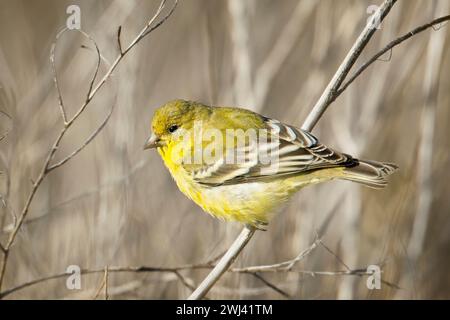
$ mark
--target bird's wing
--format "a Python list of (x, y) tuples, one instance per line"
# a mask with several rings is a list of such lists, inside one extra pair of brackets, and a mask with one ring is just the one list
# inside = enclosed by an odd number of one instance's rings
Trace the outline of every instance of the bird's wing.
[(329, 168), (339, 166), (351, 166), (354, 162), (351, 156), (336, 151), (320, 143), (310, 132), (264, 117), (265, 129), (269, 138), (265, 141), (258, 138), (257, 144), (246, 141), (246, 144), (237, 150), (225, 151), (244, 155), (246, 161), (230, 162), (226, 155), (209, 165), (205, 165), (190, 172), (194, 180), (202, 185), (211, 186), (228, 185), (259, 181), (265, 181), (303, 173), (323, 168)]

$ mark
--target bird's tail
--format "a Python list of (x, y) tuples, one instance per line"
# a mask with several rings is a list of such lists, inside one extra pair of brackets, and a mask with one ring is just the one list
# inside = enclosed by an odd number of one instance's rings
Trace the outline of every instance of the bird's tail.
[(393, 173), (398, 169), (397, 165), (390, 163), (385, 163), (374, 161), (361, 160), (357, 160), (357, 164), (355, 166), (344, 168), (342, 179), (357, 182), (370, 187), (379, 189), (384, 188), (387, 184), (387, 177)]

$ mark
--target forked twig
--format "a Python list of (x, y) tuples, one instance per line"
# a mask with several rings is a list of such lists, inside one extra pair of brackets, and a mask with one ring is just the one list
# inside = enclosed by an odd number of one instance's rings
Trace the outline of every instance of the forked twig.
[(78, 154), (81, 151), (99, 134), (106, 125), (108, 122), (114, 110), (116, 104), (114, 103), (111, 108), (109, 112), (105, 118), (101, 123), (81, 145), (71, 153), (57, 163), (49, 165), (48, 169), (48, 173), (49, 172), (63, 165), (68, 161)]
[(348, 86), (366, 70), (370, 65), (378, 60), (382, 56), (387, 52), (392, 50), (396, 46), (407, 40), (412, 37), (432, 27), (434, 31), (438, 31), (433, 28), (436, 25), (440, 25), (442, 22), (450, 20), (450, 15), (446, 15), (439, 18), (435, 19), (430, 22), (420, 26), (395, 39), (374, 55), (366, 62), (359, 67), (354, 73), (339, 89), (336, 94), (338, 96), (344, 91), (346, 90)]
[(382, 22), (396, 2), (398, 0), (385, 0), (372, 16), (359, 36), (346, 56), (333, 77), (312, 110), (307, 117), (302, 127), (305, 131), (311, 131), (331, 103), (335, 100), (337, 96), (336, 94), (341, 85), (364, 49), (371, 39), (373, 35), (377, 30), (377, 24)]
[(298, 254), (295, 258), (291, 260), (273, 264), (269, 265), (252, 266), (243, 268), (233, 268), (233, 272), (271, 272), (271, 271), (275, 272), (288, 271), (292, 270), (295, 265), (302, 260), (312, 252), (317, 246), (322, 241), (316, 237), (316, 240), (307, 248)]

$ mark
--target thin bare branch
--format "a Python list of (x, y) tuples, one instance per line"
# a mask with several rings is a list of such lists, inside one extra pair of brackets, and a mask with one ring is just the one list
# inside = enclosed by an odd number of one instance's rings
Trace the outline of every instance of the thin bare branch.
[(249, 273), (253, 276), (258, 279), (270, 288), (272, 289), (283, 296), (284, 297), (288, 299), (292, 299), (292, 297), (287, 293), (283, 290), (278, 287), (272, 283), (270, 282), (262, 276), (257, 273)]
[(108, 266), (106, 266), (105, 269), (105, 273), (104, 277), (105, 281), (104, 292), (104, 296), (105, 300), (108, 300), (109, 298), (108, 289), (109, 275)]
[(147, 23), (147, 24), (141, 31), (138, 35), (130, 44), (124, 51), (123, 54), (124, 55), (135, 45), (139, 42), (145, 37), (160, 26), (161, 25), (172, 15), (176, 8), (179, 0), (175, 0), (173, 5), (169, 12), (157, 23), (153, 26), (152, 25), (156, 19), (160, 16), (165, 6), (167, 1), (163, 0), (164, 1), (161, 1), (160, 5), (156, 13)]
[[(12, 223), (9, 224), (3, 227), (3, 232), (11, 232), (14, 228), (17, 222), (17, 216), (14, 211), (14, 208), (10, 206), (7, 199), (1, 194), (0, 195), (0, 201), (1, 201), (3, 206), (10, 214), (12, 218)], [(5, 218), (6, 220), (6, 216), (5, 214)]]
[(322, 242), (324, 241), (319, 240), (320, 243), (323, 248), (329, 253), (343, 266), (348, 270), (346, 271), (350, 271), (351, 269), (340, 257), (327, 246)]
[[(10, 129), (7, 129), (0, 137), (0, 141), (2, 141), (9, 133)], [(12, 121), (12, 117), (7, 113), (4, 111), (0, 110), (0, 114), (4, 115), (5, 116), (11, 121)]]
[(359, 67), (355, 72), (339, 89), (336, 94), (337, 98), (342, 92), (346, 90), (349, 85), (357, 78), (372, 64), (378, 60), (387, 52), (392, 50), (396, 46), (407, 40), (412, 37), (428, 29), (440, 24), (445, 21), (450, 21), (450, 15), (446, 15), (439, 18), (435, 19), (428, 23), (420, 26), (414, 29), (392, 41), (382, 49), (374, 55), (366, 62)]
[(253, 266), (242, 268), (232, 268), (233, 272), (271, 272), (269, 271), (277, 272), (288, 271), (292, 269), (298, 262), (302, 260), (312, 252), (317, 246), (320, 242), (320, 239), (316, 239), (310, 246), (298, 254), (294, 259), (274, 264), (269, 265), (265, 265)]
[[(101, 53), (100, 51), (100, 57), (102, 62), (106, 64), (105, 65), (109, 68), (111, 65), (111, 64)], [(93, 49), (85, 45), (81, 45), (80, 48), (94, 51)]]
[(105, 118), (102, 122), (82, 144), (75, 150), (63, 159), (56, 163), (49, 166), (47, 170), (49, 172), (63, 165), (68, 161), (78, 154), (81, 151), (101, 132), (108, 122), (114, 110), (114, 108), (116, 104), (114, 103), (109, 112)]
[(2, 110), (0, 110), (0, 114), (2, 114), (9, 118), (11, 121), (12, 119), (12, 117), (6, 112)]
[[(343, 270), (335, 271), (326, 271), (292, 270), (288, 272), (309, 275), (313, 277), (320, 276), (359, 276), (357, 277), (370, 276), (374, 274), (372, 273), (367, 271), (367, 268), (362, 268), (358, 269)], [(401, 287), (394, 283), (381, 279), (380, 282), (388, 286), (396, 289), (400, 291)]]
[[(178, 4), (178, 0), (175, 0), (173, 5), (169, 12), (156, 24), (152, 27), (150, 27), (152, 23), (152, 22), (148, 24), (148, 30), (146, 30), (142, 36), (137, 42), (138, 42), (147, 35), (157, 28), (162, 24), (172, 15)], [(165, 2), (164, 0), (163, 2)]]
[(117, 33), (117, 41), (120, 54), (123, 55), (123, 52), (121, 40), (121, 34), (122, 26), (119, 26)]
[(68, 30), (67, 28), (63, 28), (56, 36), (54, 41), (51, 47), (50, 59), (52, 68), (53, 77), (54, 85), (57, 91), (59, 107), (61, 115), (65, 126), (67, 123), (67, 116), (63, 100), (62, 95), (57, 77), (57, 72), (56, 68), (55, 55), (57, 43), (62, 34)]
[[(56, 36), (51, 48), (50, 60), (52, 68), (54, 84), (57, 91), (58, 97), (58, 101), (61, 114), (65, 126), (69, 125), (67, 114), (64, 104), (60, 87), (57, 75), (56, 65), (56, 61), (55, 57), (57, 44), (61, 36), (70, 29), (63, 28)], [(74, 29), (74, 31), (77, 31), (87, 39), (92, 42), (96, 50), (97, 57), (97, 61), (94, 73), (92, 78), (90, 82), (86, 100), (88, 100), (91, 94), (96, 78), (98, 74), (102, 58), (100, 52), (99, 48), (95, 40), (87, 33), (80, 29)]]
[(107, 265), (104, 269), (104, 275), (100, 284), (100, 285), (92, 299), (92, 300), (96, 300), (100, 295), (100, 294), (104, 288), (105, 298), (106, 301), (108, 296), (107, 290), (108, 274), (108, 269)]
[(339, 67), (333, 77), (317, 102), (303, 124), (302, 129), (308, 131), (312, 130), (328, 107), (336, 98), (336, 93), (360, 55), (376, 31), (379, 23), (381, 23), (388, 14), (396, 2), (396, 0), (385, 0), (373, 15)]
[(94, 44), (97, 56), (97, 61), (94, 73), (91, 79), (89, 86), (89, 88), (86, 99), (89, 99), (89, 95), (90, 96), (96, 79), (100, 68), (102, 57), (101, 59), (101, 54), (97, 43), (90, 35), (85, 32), (81, 30), (77, 30)]
[(181, 271), (176, 270), (172, 272), (177, 276), (177, 277), (183, 285), (192, 291), (196, 290), (195, 289), (195, 288), (196, 287), (191, 284), (189, 282), (180, 272)]
[(18, 218), (4, 248), (5, 248), (5, 252), (3, 253), (3, 257), (0, 263), (0, 293), (5, 273), (7, 263), (11, 247), (27, 215), (32, 201), (36, 193), (39, 186), (46, 175), (48, 166), (58, 148), (59, 144), (65, 133), (67, 129), (66, 125), (57, 137), (52, 147), (36, 180), (32, 185), (32, 189), (28, 197), (19, 217)]
[(91, 91), (90, 95), (88, 96), (86, 100), (70, 120), (68, 125), (71, 125), (83, 112), (92, 99), (99, 90), (109, 78), (119, 63), (130, 50), (146, 36), (163, 24), (173, 13), (179, 0), (175, 0), (174, 4), (172, 8), (167, 15), (162, 18), (158, 23), (153, 26), (151, 26), (153, 23), (161, 14), (167, 0), (163, 0), (160, 5), (156, 13), (148, 22), (138, 35), (129, 45), (125, 50), (125, 51), (117, 56), (106, 73), (103, 77)]
[[(125, 180), (130, 179), (138, 173), (148, 162), (144, 160), (138, 163), (131, 169), (129, 174), (124, 175), (102, 184), (98, 187), (83, 192), (57, 204), (33, 218), (29, 218), (24, 221), (24, 225), (30, 226), (34, 223), (50, 217), (55, 215), (55, 209), (65, 206), (69, 205), (84, 198), (95, 195), (100, 193), (124, 182)], [(0, 232), (6, 233), (10, 233), (13, 229), (13, 223), (5, 226)], [(219, 259), (226, 252), (222, 252), (224, 253), (215, 258)], [(1, 199), (2, 195), (0, 195), (0, 199), (6, 200), (2, 198)], [(14, 221), (18, 219), (14, 219), (14, 214), (13, 217)]]

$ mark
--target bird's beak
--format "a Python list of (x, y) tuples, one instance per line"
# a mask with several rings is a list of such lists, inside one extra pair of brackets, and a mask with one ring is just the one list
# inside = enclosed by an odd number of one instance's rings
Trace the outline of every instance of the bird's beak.
[(155, 148), (159, 146), (159, 141), (160, 141), (159, 137), (152, 133), (152, 134), (147, 140), (145, 144), (143, 150), (148, 149)]

